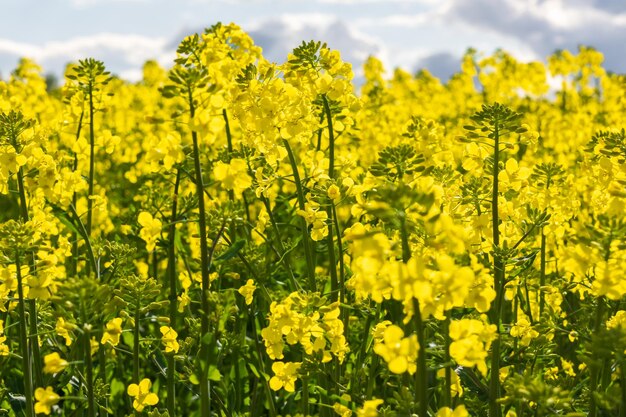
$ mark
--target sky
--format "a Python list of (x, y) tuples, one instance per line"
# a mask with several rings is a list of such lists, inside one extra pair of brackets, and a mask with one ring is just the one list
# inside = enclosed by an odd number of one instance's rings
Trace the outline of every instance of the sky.
[(46, 72), (61, 75), (66, 63), (90, 56), (102, 60), (110, 72), (132, 81), (140, 79), (142, 64), (152, 58), (166, 66), (171, 65), (177, 45), (183, 37), (219, 22), (235, 22), (252, 35), (268, 59), (282, 63), (290, 51), (304, 40), (319, 40), (340, 51), (344, 60), (351, 62), (358, 78), (362, 63), (371, 54), (381, 59), (388, 70), (399, 67), (412, 72), (425, 68), (444, 80), (459, 69), (461, 56), (470, 46), (488, 55), (500, 47), (523, 61), (542, 60), (557, 49), (576, 50), (579, 44), (592, 46), (605, 54), (605, 67), (614, 72), (626, 73), (626, 0), (225, 0), (0, 0), (0, 76), (7, 77), (22, 56), (33, 58)]

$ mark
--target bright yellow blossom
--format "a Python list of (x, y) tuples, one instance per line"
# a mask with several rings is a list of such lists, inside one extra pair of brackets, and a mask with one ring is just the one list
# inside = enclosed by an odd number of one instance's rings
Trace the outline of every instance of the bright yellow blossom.
[(382, 343), (374, 344), (374, 351), (384, 359), (387, 363), (391, 372), (397, 374), (402, 374), (408, 371), (412, 375), (416, 370), (416, 363), (419, 347), (416, 334), (405, 338), (403, 330), (399, 327), (395, 325), (390, 325), (385, 329)]
[(61, 358), (58, 352), (55, 352), (44, 356), (44, 365), (43, 372), (53, 374), (58, 373), (64, 370), (69, 364), (67, 361)]
[(165, 348), (166, 353), (171, 353), (169, 352), (177, 353), (179, 349), (179, 344), (177, 340), (178, 335), (176, 331), (170, 327), (166, 326), (161, 326), (160, 331), (162, 335), (161, 341)]
[(252, 178), (249, 176), (247, 163), (244, 159), (234, 158), (227, 164), (220, 161), (217, 162), (213, 169), (215, 180), (219, 182), (220, 186), (227, 190), (232, 190), (236, 195), (240, 195), (243, 191), (252, 185)]
[(136, 411), (141, 412), (147, 406), (151, 406), (156, 405), (159, 401), (157, 394), (149, 392), (152, 385), (151, 381), (145, 377), (139, 384), (130, 384), (127, 389), (128, 396), (134, 397), (133, 406)]
[(119, 342), (120, 336), (122, 332), (122, 318), (115, 318), (106, 323), (105, 330), (101, 339), (101, 344), (109, 343), (116, 347)]
[(35, 413), (40, 414), (44, 414), (48, 415), (52, 412), (51, 408), (60, 401), (61, 397), (55, 392), (52, 387), (49, 386), (45, 388), (37, 388), (34, 393), (36, 402), (34, 407)]
[(357, 417), (378, 417), (379, 415), (377, 408), (385, 401), (381, 399), (374, 399), (372, 400), (366, 400), (361, 408), (357, 409), (356, 413)]
[(252, 279), (249, 279), (244, 286), (242, 286), (238, 289), (238, 293), (244, 297), (246, 305), (251, 305), (253, 300), (253, 294), (256, 289), (256, 285)]
[(142, 226), (139, 235), (146, 243), (146, 248), (148, 252), (152, 252), (156, 246), (156, 242), (161, 233), (162, 227), (162, 222), (157, 219), (152, 217), (150, 213), (144, 211), (139, 213), (138, 219), (138, 223)]
[(288, 362), (286, 363), (280, 361), (272, 363), (272, 371), (276, 374), (270, 378), (270, 386), (272, 390), (277, 391), (283, 388), (289, 392), (294, 392), (295, 388), (295, 383), (298, 371), (302, 364), (300, 363)]

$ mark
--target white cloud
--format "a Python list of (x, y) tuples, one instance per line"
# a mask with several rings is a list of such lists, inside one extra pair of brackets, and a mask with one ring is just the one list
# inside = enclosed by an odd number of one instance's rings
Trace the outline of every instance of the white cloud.
[(474, 0), (470, 3), (464, 0), (452, 0), (446, 16), (452, 24), (461, 23), (514, 39), (530, 48), (536, 55), (543, 56), (553, 53), (557, 49), (565, 49), (576, 50), (579, 44), (591, 45), (604, 53), (606, 66), (610, 70), (626, 73), (626, 57), (623, 53), (623, 43), (626, 38), (626, 5), (612, 0), (568, 0)]
[(361, 31), (349, 23), (329, 14), (310, 13), (312, 14), (285, 14), (259, 21), (243, 26), (250, 34), (258, 45), (262, 46), (265, 57), (276, 62), (283, 62), (289, 53), (303, 41), (318, 40), (327, 43), (329, 47), (340, 51), (344, 60), (352, 63), (356, 77), (362, 74), (362, 64), (368, 56), (375, 55), (384, 60), (389, 56), (382, 41)]
[(435, 14), (431, 12), (422, 12), (424, 13), (408, 14), (396, 14), (379, 17), (373, 17), (355, 19), (354, 25), (358, 28), (377, 27), (412, 28), (421, 26), (432, 21), (433, 18), (437, 18)]
[(79, 9), (91, 7), (102, 4), (106, 4), (110, 6), (112, 2), (113, 3), (146, 3), (151, 0), (70, 0), (71, 5)]
[(155, 59), (165, 66), (170, 64), (175, 52), (167, 48), (167, 38), (153, 38), (145, 36), (130, 34), (102, 33), (91, 36), (84, 36), (72, 38), (64, 41), (50, 41), (39, 45), (27, 43), (22, 43), (0, 38), (0, 54), (2, 58), (0, 62), (2, 73), (10, 72), (18, 57), (28, 57), (44, 67), (47, 72), (62, 73), (65, 65), (70, 62), (89, 57), (93, 57), (103, 61), (108, 70), (121, 75), (131, 75), (133, 80), (137, 79), (137, 69), (141, 67), (146, 60)]
[(430, 5), (434, 5), (440, 3), (440, 0), (316, 0), (320, 3), (354, 5), (358, 5), (366, 3), (400, 3), (409, 4)]

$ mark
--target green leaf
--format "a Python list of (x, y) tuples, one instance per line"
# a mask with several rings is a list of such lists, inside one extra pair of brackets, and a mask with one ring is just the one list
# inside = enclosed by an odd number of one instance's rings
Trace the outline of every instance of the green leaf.
[(208, 374), (208, 379), (212, 381), (218, 382), (221, 380), (222, 376), (216, 366), (212, 365), (209, 367)]
[(220, 260), (229, 260), (235, 257), (238, 253), (245, 245), (245, 240), (238, 240), (233, 243), (227, 250), (218, 257), (215, 259)]

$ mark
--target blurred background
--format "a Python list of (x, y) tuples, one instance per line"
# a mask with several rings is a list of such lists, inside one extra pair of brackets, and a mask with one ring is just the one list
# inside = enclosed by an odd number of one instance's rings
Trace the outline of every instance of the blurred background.
[(411, 72), (425, 68), (444, 81), (460, 67), (460, 58), (469, 46), (489, 55), (499, 47), (523, 61), (542, 60), (557, 49), (577, 50), (578, 45), (591, 45), (605, 54), (605, 68), (614, 72), (626, 73), (626, 0), (273, 0), (1, 0), (0, 29), (0, 77), (7, 78), (21, 56), (32, 58), (52, 77), (61, 77), (66, 63), (90, 56), (104, 61), (111, 72), (131, 81), (141, 78), (141, 67), (146, 60), (153, 59), (168, 67), (173, 60), (176, 47), (183, 37), (218, 22), (235, 22), (251, 34), (268, 59), (282, 63), (290, 51), (304, 40), (322, 40), (332, 48), (340, 50), (344, 59), (353, 63), (357, 79), (363, 61), (372, 54), (382, 60), (388, 71), (398, 66)]

